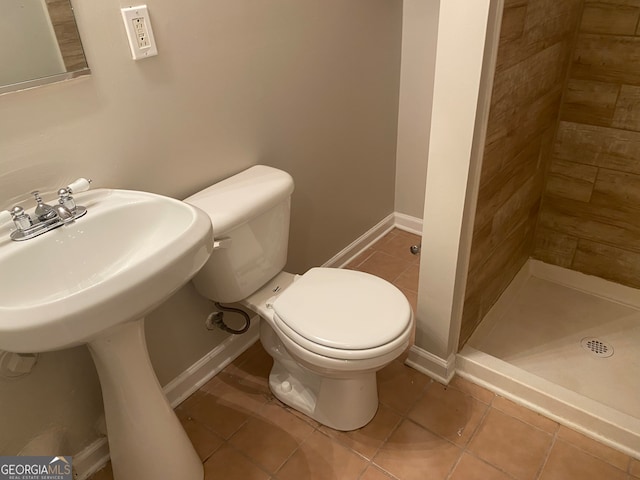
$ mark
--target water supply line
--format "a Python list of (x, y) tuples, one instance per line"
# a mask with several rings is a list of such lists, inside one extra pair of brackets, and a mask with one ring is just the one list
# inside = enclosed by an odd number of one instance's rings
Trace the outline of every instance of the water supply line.
[[(216, 327), (228, 333), (239, 335), (247, 332), (250, 326), (250, 317), (246, 312), (241, 309), (232, 307), (224, 306), (217, 302), (213, 302), (215, 307), (220, 311), (215, 311), (209, 314), (205, 323), (208, 329), (212, 330)], [(246, 324), (240, 329), (235, 329), (227, 325), (224, 320), (224, 312), (229, 312), (241, 314)]]

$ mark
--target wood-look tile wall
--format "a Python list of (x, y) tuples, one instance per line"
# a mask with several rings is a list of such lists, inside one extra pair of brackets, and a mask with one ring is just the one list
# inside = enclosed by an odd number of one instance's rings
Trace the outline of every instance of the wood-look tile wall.
[(555, 142), (536, 235), (534, 257), (552, 263), (635, 287), (640, 286), (640, 0), (586, 0), (566, 91), (560, 113), (560, 122)]
[(506, 0), (504, 10), (491, 105), (486, 146), (484, 155), (460, 339), (462, 345), (533, 251), (535, 230), (544, 184), (544, 174), (550, 153), (559, 112), (563, 88), (571, 58), (571, 51), (582, 7), (582, 0)]
[(80, 38), (75, 21), (72, 8), (69, 0), (46, 0), (47, 9), (58, 41), (67, 73), (87, 68), (87, 63), (84, 54)]

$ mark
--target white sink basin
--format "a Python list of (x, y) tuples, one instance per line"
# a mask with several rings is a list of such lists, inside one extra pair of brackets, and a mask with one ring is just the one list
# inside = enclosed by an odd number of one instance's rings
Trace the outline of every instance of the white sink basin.
[(0, 349), (16, 352), (40, 352), (87, 344), (94, 360), (101, 383), (113, 473), (117, 480), (155, 480), (159, 478), (179, 478), (183, 480), (201, 480), (204, 476), (202, 463), (163, 393), (148, 356), (144, 334), (144, 316), (191, 279), (207, 260), (213, 248), (212, 226), (208, 215), (191, 205), (162, 196), (141, 192), (101, 189), (75, 196), (76, 203), (87, 208), (87, 214), (73, 222), (28, 240), (17, 242), (10, 240), (8, 231), (0, 233)]
[(0, 242), (0, 349), (16, 352), (40, 352), (64, 348), (88, 342), (113, 325), (143, 316), (187, 282), (207, 260), (212, 248), (212, 232), (209, 217), (199, 210), (185, 203), (170, 198), (143, 192), (100, 189), (76, 196), (76, 202), (88, 208), (88, 214), (72, 223), (32, 239), (20, 242), (9, 241), (7, 234)]

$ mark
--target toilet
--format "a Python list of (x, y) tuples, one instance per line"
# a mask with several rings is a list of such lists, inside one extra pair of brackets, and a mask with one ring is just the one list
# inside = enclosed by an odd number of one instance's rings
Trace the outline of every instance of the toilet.
[(406, 297), (394, 286), (381, 278), (362, 272), (333, 268), (312, 268), (300, 276), (283, 271), (287, 256), (291, 195), (294, 189), (293, 179), (287, 172), (259, 164), (203, 190), (184, 200), (208, 213), (213, 225), (215, 244), (212, 256), (192, 281), (202, 296), (223, 304), (237, 302), (260, 315), (260, 341), (274, 361), (269, 377), (270, 389), (279, 400), (323, 424), (337, 430), (350, 431), (366, 425), (375, 415), (378, 405), (376, 373), (395, 359), (408, 347), (413, 327), (413, 315)]

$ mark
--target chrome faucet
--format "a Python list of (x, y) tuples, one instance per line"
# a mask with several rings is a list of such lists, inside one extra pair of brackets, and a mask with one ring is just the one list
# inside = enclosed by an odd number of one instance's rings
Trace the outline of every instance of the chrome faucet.
[(40, 196), (39, 191), (34, 191), (30, 194), (34, 195), (37, 205), (34, 211), (34, 214), (37, 219), (42, 222), (52, 219), (56, 216), (56, 212), (50, 205), (43, 203), (42, 199)]
[(26, 213), (22, 207), (16, 206), (9, 211), (0, 216), (4, 217), (8, 212), (16, 228), (10, 235), (11, 239), (15, 241), (21, 241), (30, 239), (66, 224), (70, 224), (87, 213), (87, 209), (76, 204), (72, 194), (88, 190), (92, 180), (81, 178), (58, 191), (58, 203), (54, 206), (44, 203), (38, 191), (31, 192), (35, 196), (36, 206), (32, 216)]

